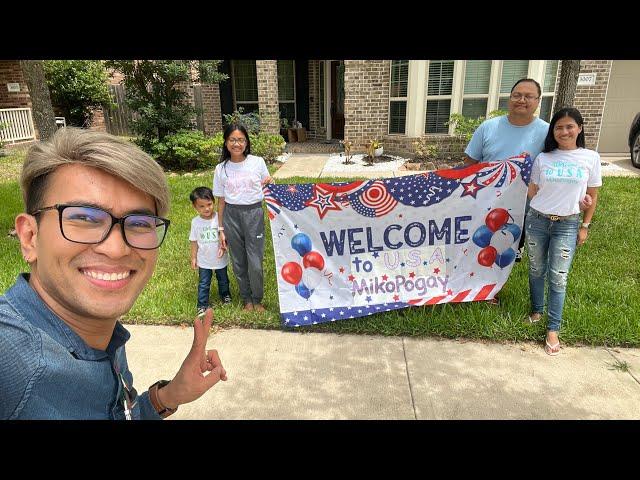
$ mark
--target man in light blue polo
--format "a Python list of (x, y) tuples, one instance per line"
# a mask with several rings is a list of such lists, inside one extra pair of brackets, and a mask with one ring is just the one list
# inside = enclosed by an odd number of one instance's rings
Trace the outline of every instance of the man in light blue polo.
[[(526, 152), (533, 161), (542, 150), (549, 127), (549, 123), (535, 116), (534, 113), (538, 107), (541, 96), (541, 87), (537, 81), (528, 78), (524, 78), (517, 81), (512, 88), (508, 103), (509, 114), (486, 120), (478, 127), (465, 151), (465, 164), (469, 165), (479, 162), (486, 162), (503, 161)], [(520, 240), (516, 261), (520, 261), (524, 244), (524, 234), (522, 234)]]

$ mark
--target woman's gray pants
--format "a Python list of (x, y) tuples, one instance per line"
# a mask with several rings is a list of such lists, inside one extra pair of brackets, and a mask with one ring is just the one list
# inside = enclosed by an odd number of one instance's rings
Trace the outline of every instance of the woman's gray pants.
[(265, 228), (262, 202), (250, 205), (235, 205), (226, 203), (223, 216), (223, 225), (226, 238), (230, 251), (233, 270), (238, 282), (241, 297), (244, 303), (261, 303), (263, 296), (263, 265)]

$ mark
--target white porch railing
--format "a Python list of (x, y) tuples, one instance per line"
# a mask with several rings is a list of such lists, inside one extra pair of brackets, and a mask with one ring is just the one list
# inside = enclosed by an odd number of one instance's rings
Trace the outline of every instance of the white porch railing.
[(0, 138), (6, 142), (14, 142), (24, 140), (30, 140), (35, 138), (35, 133), (31, 110), (30, 108), (11, 108), (7, 109), (0, 109), (0, 124), (5, 128), (0, 128)]

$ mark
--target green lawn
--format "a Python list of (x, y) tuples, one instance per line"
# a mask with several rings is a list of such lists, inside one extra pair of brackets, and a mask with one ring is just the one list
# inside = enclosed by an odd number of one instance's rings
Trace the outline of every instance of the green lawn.
[[(640, 346), (640, 263), (636, 258), (640, 245), (640, 222), (636, 217), (640, 209), (640, 179), (606, 177), (590, 235), (586, 244), (578, 250), (570, 276), (561, 337), (564, 342), (574, 344)], [(501, 306), (492, 306), (485, 303), (472, 303), (403, 309), (369, 317), (301, 328), (302, 331), (421, 336), (435, 336), (501, 340), (540, 340), (544, 338), (545, 324), (527, 325), (520, 321), (528, 312), (527, 260), (515, 265), (509, 280), (500, 295)], [(132, 323), (159, 324), (174, 324), (190, 323), (194, 315), (198, 274), (190, 269), (188, 232), (194, 212), (187, 196), (195, 186), (211, 184), (211, 171), (192, 175), (168, 177), (172, 195), (171, 228), (167, 239), (161, 248), (157, 269), (152, 279), (124, 321)], [(265, 304), (268, 314), (242, 313), (240, 309), (237, 284), (231, 273), (231, 288), (236, 304), (216, 307), (216, 323), (221, 327), (267, 328), (280, 329), (275, 267), (270, 231), (268, 231), (265, 258)], [(7, 237), (15, 215), (22, 207), (17, 181), (0, 182), (0, 200), (2, 207), (0, 217), (0, 292), (12, 284), (18, 272), (25, 270), (26, 264), (22, 261), (17, 240)], [(301, 183), (319, 181), (315, 179), (296, 178), (286, 181)]]

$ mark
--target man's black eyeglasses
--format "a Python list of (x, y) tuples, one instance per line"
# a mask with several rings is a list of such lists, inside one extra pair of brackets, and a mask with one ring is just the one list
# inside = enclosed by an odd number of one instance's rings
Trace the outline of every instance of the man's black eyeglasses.
[(136, 213), (127, 214), (120, 218), (116, 217), (109, 212), (93, 206), (70, 204), (58, 204), (41, 208), (32, 213), (34, 216), (49, 210), (58, 210), (60, 229), (64, 238), (72, 242), (86, 244), (99, 244), (107, 238), (115, 224), (119, 224), (126, 244), (136, 249), (151, 250), (159, 248), (165, 238), (170, 221), (164, 218), (146, 214)]

